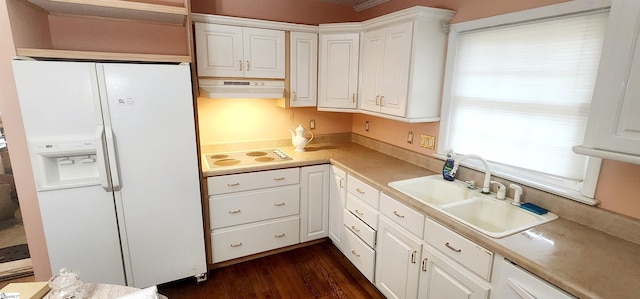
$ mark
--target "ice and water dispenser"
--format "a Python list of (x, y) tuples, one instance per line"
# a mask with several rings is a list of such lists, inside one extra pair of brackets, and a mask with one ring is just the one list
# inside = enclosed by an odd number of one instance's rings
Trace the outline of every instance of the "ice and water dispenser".
[(96, 153), (96, 143), (93, 141), (85, 141), (81, 142), (59, 143), (43, 143), (37, 144), (32, 148), (32, 152), (35, 157), (34, 173), (36, 178), (36, 186), (38, 191), (78, 187), (99, 184), (100, 182), (98, 160)]

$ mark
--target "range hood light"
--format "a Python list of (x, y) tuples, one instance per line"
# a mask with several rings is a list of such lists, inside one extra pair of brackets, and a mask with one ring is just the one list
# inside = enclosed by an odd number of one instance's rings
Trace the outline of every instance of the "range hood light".
[(284, 80), (267, 80), (225, 79), (219, 79), (203, 78), (199, 80), (199, 87), (207, 92), (207, 97), (212, 98), (284, 98)]

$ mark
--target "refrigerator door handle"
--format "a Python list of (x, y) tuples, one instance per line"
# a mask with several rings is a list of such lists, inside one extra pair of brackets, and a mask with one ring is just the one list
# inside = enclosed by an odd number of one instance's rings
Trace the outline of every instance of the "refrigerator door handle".
[(116, 155), (113, 130), (110, 125), (105, 126), (105, 132), (107, 147), (107, 151), (108, 159), (110, 167), (110, 171), (112, 180), (112, 191), (120, 191), (121, 185), (120, 187), (120, 182), (118, 170), (118, 165)]
[(100, 176), (100, 180), (102, 188), (107, 192), (112, 192), (111, 180), (106, 164), (107, 158), (105, 155), (105, 145), (104, 126), (98, 124), (97, 129), (96, 138), (97, 142), (96, 151), (98, 167), (99, 172)]

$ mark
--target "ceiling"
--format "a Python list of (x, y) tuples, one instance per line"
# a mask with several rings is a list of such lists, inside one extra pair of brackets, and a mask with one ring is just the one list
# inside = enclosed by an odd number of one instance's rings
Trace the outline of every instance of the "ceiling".
[(319, 1), (326, 2), (353, 7), (356, 11), (361, 11), (372, 7), (389, 1), (391, 0), (317, 0)]

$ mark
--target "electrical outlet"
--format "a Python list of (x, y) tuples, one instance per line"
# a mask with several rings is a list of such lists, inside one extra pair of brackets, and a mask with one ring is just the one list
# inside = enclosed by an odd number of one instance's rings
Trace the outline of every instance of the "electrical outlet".
[(409, 131), (407, 138), (407, 143), (412, 144), (413, 144), (413, 132), (411, 131)]
[(435, 148), (435, 137), (433, 136), (427, 135), (425, 134), (421, 134), (420, 139), (420, 147), (421, 147), (434, 150)]
[(310, 131), (311, 130), (315, 130), (315, 121), (316, 120), (312, 119), (309, 122)]
[(370, 124), (368, 120), (366, 121), (365, 122), (365, 131), (367, 131), (367, 133), (370, 129)]

